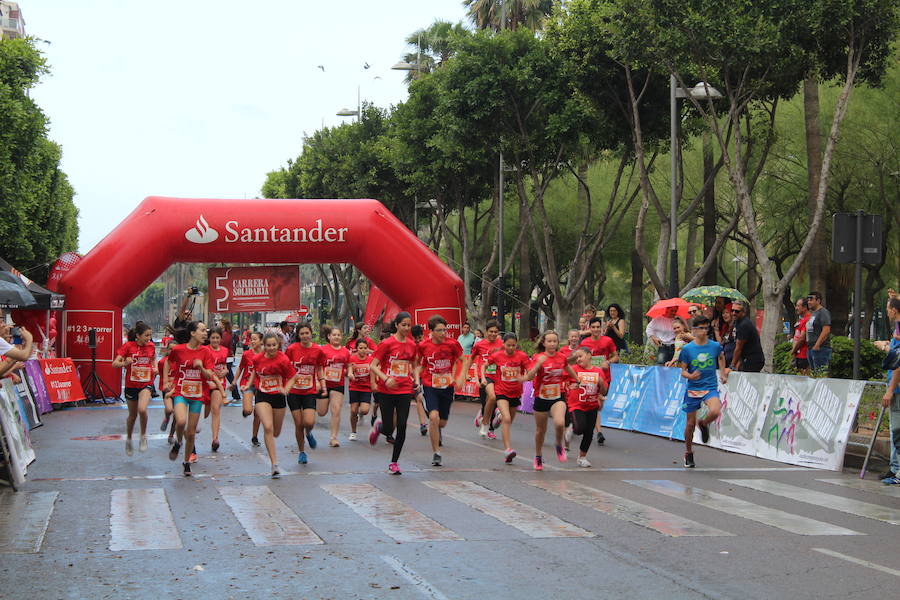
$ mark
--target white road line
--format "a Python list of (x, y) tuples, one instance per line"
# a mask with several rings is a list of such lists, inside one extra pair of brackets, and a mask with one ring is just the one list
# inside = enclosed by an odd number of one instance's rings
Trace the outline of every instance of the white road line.
[(853, 499), (790, 485), (779, 482), (761, 479), (723, 479), (722, 481), (794, 500), (811, 504), (857, 516), (885, 522), (895, 525), (900, 524), (900, 510)]
[(320, 487), (346, 504), (356, 513), (394, 539), (400, 542), (455, 541), (464, 539), (459, 535), (399, 500), (369, 484), (327, 484)]
[(865, 491), (896, 498), (900, 498), (900, 486), (894, 485), (886, 485), (876, 481), (855, 479), (835, 479), (820, 479), (816, 480), (826, 483)]
[(526, 504), (472, 482), (464, 481), (425, 481), (424, 484), (447, 495), (464, 504), (482, 512), (535, 538), (566, 537), (594, 537), (594, 534)]
[(525, 482), (562, 498), (622, 520), (642, 526), (672, 537), (689, 536), (732, 536), (733, 534), (676, 515), (569, 480), (536, 480)]
[(233, 486), (217, 488), (221, 495), (256, 546), (320, 544), (325, 542), (305, 523), (277, 496), (266, 486)]
[(392, 567), (396, 572), (413, 585), (424, 596), (432, 600), (449, 600), (446, 596), (404, 563), (394, 556), (386, 555), (381, 555), (382, 560)]
[(900, 571), (861, 559), (850, 556), (825, 548), (811, 548), (811, 550), (849, 562), (898, 577), (900, 577)]
[(715, 510), (761, 523), (800, 535), (864, 535), (856, 531), (756, 504), (729, 496), (688, 486), (670, 480), (624, 480), (627, 483)]
[(0, 494), (0, 553), (36, 553), (40, 552), (44, 538), (54, 507), (58, 492), (41, 492), (29, 493), (5, 491)]
[(114, 489), (111, 494), (110, 543), (109, 547), (111, 551), (127, 550), (178, 549), (183, 546), (165, 493), (164, 488), (146, 488), (142, 489), (130, 488), (128, 489)]

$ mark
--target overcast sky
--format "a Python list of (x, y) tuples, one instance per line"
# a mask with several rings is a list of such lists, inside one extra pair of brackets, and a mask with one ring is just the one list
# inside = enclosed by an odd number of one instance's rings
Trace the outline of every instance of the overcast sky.
[(303, 134), (343, 122), (335, 113), (343, 107), (356, 109), (358, 85), (363, 99), (384, 107), (406, 99), (405, 72), (389, 70), (406, 52), (405, 36), (439, 18), (455, 22), (466, 19), (461, 0), (348, 0), (324, 3), (300, 0), (213, 1), (201, 0), (161, 3), (132, 0), (20, 0), (27, 34), (51, 42), (39, 44), (53, 70), (32, 94), (51, 120), (50, 137), (63, 146), (63, 167), (75, 189), (80, 228), (79, 251), (85, 254), (148, 195), (218, 198), (250, 198), (258, 195), (266, 174), (299, 154)]

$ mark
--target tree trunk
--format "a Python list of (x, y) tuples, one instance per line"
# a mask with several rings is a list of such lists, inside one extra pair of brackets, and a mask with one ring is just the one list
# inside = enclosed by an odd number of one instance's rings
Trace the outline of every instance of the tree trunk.
[[(712, 253), (717, 238), (717, 213), (715, 201), (715, 184), (713, 180), (705, 191), (703, 207), (703, 241), (704, 259)], [(708, 180), (713, 169), (713, 149), (711, 135), (707, 130), (703, 136), (703, 147), (704, 181)], [(703, 285), (717, 285), (718, 259), (706, 272), (703, 278)]]
[(747, 259), (747, 284), (744, 293), (751, 301), (747, 313), (751, 320), (755, 318), (756, 304), (750, 296), (754, 293), (758, 284), (758, 278), (756, 270), (756, 266), (757, 262), (755, 253), (748, 248)]
[(522, 316), (520, 321), (518, 334), (521, 340), (529, 339), (531, 329), (533, 322), (533, 313), (531, 309), (531, 297), (533, 288), (528, 237), (525, 236), (520, 246), (519, 253), (519, 298)]
[[(822, 166), (821, 136), (819, 116), (819, 98), (818, 83), (815, 78), (808, 78), (804, 80), (803, 91), (807, 164), (808, 194), (808, 205), (811, 219), (815, 211)], [(818, 290), (824, 295), (823, 302), (829, 301), (825, 291), (828, 265), (827, 251), (823, 228), (820, 228), (815, 237), (806, 262), (810, 284), (810, 290)]]
[(639, 256), (636, 250), (632, 250), (631, 255), (630, 315), (629, 320), (630, 344), (636, 344), (639, 346), (643, 344), (643, 334), (645, 327), (644, 322), (643, 299), (643, 266)]
[(684, 279), (681, 280), (682, 283), (686, 283), (693, 277), (696, 272), (696, 254), (697, 244), (698, 222), (696, 216), (690, 216), (688, 223), (688, 234), (685, 246), (684, 261)]

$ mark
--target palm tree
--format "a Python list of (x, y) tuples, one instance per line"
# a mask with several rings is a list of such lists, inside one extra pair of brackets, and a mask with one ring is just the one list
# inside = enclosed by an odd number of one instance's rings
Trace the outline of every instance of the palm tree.
[[(554, 0), (463, 0), (463, 5), (468, 7), (468, 14), (471, 21), (480, 29), (492, 29), (497, 31), (503, 28), (516, 30), (521, 25), (533, 31), (542, 29), (545, 18), (553, 11)], [(506, 4), (506, 20), (505, 27), (502, 26), (504, 4)]]
[(427, 28), (415, 31), (406, 38), (406, 43), (414, 49), (403, 56), (403, 60), (418, 66), (415, 70), (408, 73), (406, 79), (407, 83), (417, 77), (431, 72), (442, 65), (453, 53), (453, 41), (455, 37), (467, 34), (466, 30), (462, 23), (454, 24), (448, 21), (437, 20)]

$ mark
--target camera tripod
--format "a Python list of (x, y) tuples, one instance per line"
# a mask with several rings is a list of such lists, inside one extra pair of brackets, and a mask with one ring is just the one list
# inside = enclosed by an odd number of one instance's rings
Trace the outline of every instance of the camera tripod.
[(96, 371), (96, 344), (91, 344), (91, 367), (89, 373), (82, 383), (83, 389), (86, 399), (92, 402), (101, 402), (106, 403), (109, 398), (113, 403), (117, 401), (122, 401), (119, 394), (115, 392), (112, 388), (101, 380)]

